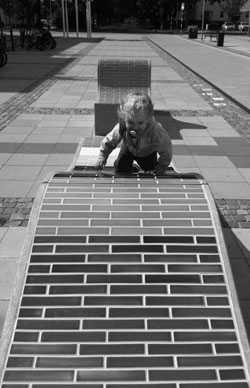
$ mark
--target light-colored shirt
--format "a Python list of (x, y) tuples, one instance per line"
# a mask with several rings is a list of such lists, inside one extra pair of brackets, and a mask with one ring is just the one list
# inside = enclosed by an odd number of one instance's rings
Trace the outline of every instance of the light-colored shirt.
[(123, 136), (120, 134), (119, 129), (120, 128), (119, 123), (113, 128), (111, 132), (106, 135), (101, 144), (100, 148), (99, 159), (107, 160), (109, 155), (117, 146), (122, 140), (124, 145), (129, 151), (133, 155), (136, 157), (146, 157), (156, 151), (159, 155), (159, 159), (158, 166), (165, 168), (168, 167), (172, 159), (172, 143), (170, 138), (167, 132), (159, 122), (152, 117), (147, 124), (146, 128), (143, 132), (139, 132), (136, 141), (132, 138), (128, 130), (125, 130)]

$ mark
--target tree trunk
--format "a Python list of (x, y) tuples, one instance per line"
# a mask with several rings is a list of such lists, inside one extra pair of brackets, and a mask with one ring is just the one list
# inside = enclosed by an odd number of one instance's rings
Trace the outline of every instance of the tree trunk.
[(41, 5), (40, 0), (37, 0), (37, 1), (34, 8), (35, 9), (36, 17), (37, 17), (36, 20), (35, 24), (37, 28), (41, 28)]

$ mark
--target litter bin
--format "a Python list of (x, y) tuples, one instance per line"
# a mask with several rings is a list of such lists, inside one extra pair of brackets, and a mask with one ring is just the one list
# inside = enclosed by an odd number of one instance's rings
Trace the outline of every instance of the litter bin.
[(198, 30), (194, 29), (196, 30), (190, 30), (188, 31), (188, 35), (189, 39), (197, 39), (198, 34)]
[(217, 42), (217, 46), (221, 46), (222, 47), (224, 43), (224, 32), (220, 32), (218, 33)]

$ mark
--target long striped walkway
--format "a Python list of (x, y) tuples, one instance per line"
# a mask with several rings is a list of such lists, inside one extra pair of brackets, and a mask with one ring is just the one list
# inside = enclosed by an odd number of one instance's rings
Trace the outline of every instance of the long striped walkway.
[(48, 182), (43, 185), (37, 198), (29, 228), (29, 240), (22, 259), (27, 262), (24, 283), (16, 309), (9, 318), (9, 326), (13, 334), (6, 343), (6, 354), (2, 377), (2, 388), (249, 388), (249, 350), (233, 284), (226, 251), (215, 206), (207, 185), (195, 175), (175, 173), (162, 177), (141, 174), (130, 176), (114, 175), (108, 167), (105, 173), (98, 175), (90, 168), (79, 172), (75, 171), (55, 174)]

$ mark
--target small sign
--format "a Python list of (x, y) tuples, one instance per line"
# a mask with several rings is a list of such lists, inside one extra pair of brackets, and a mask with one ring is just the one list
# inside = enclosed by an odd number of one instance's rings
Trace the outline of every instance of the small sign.
[(185, 3), (181, 3), (181, 10), (183, 11), (185, 8)]

